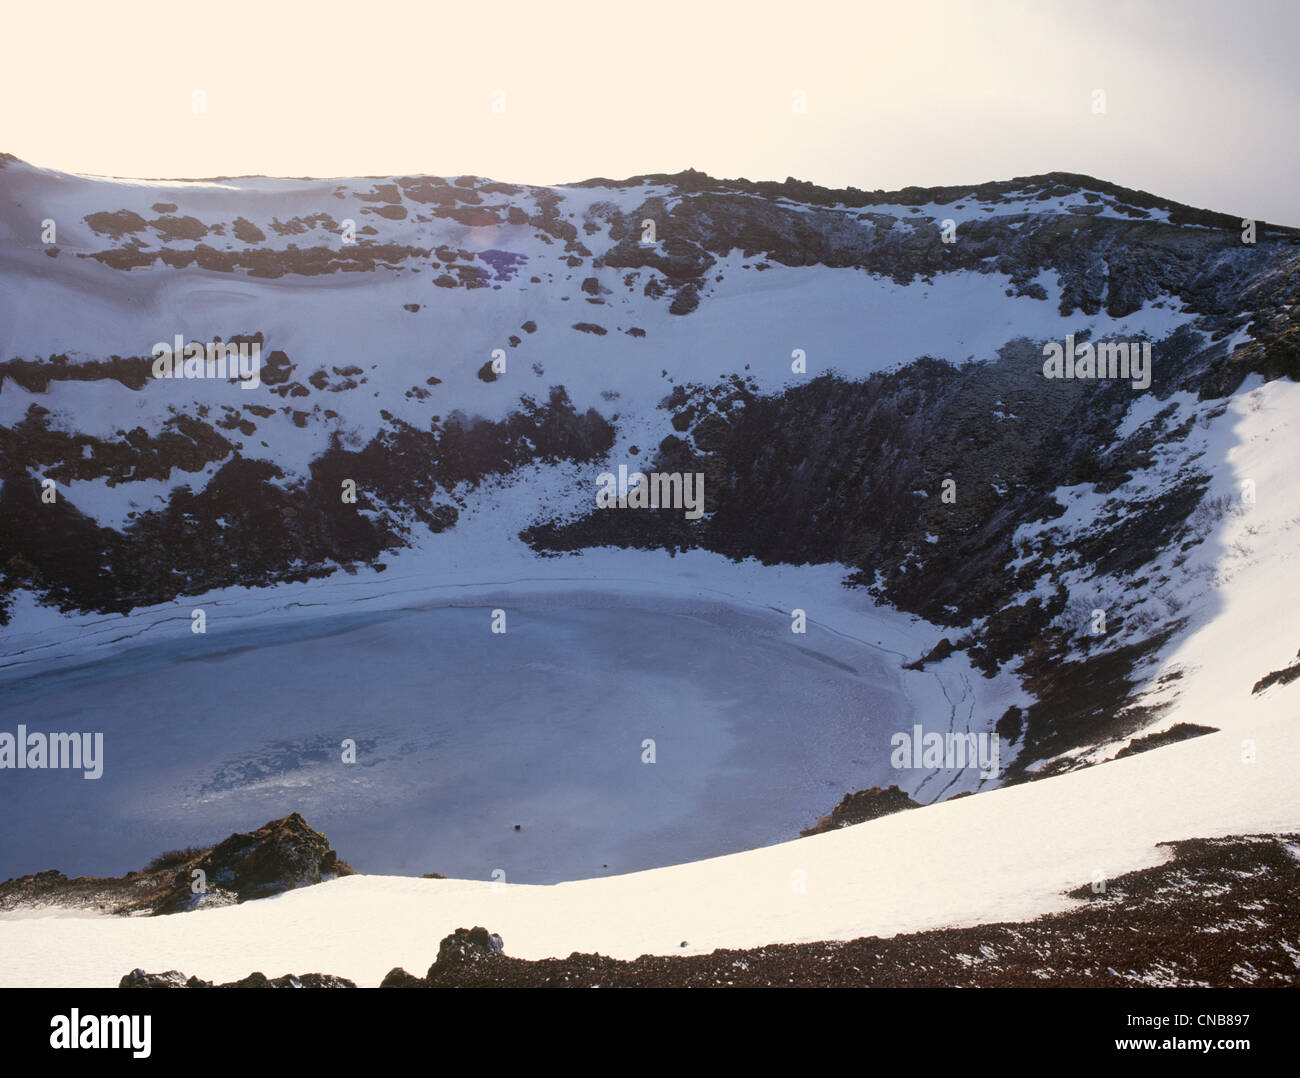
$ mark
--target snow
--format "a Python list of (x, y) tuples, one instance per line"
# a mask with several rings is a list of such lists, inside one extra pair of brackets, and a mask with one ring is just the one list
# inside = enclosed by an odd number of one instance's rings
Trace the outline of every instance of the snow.
[[(1141, 667), (1148, 682), (1138, 702), (1149, 707), (1176, 705), (1142, 733), (1153, 733), (1185, 721), (1227, 730), (1253, 711), (1240, 700), (1260, 677), (1295, 661), (1300, 631), (1284, 631), (1296, 621), (1284, 597), (1297, 573), (1296, 556), (1287, 537), (1300, 522), (1300, 490), (1289, 473), (1300, 428), (1295, 418), (1300, 387), (1286, 380), (1266, 384), (1255, 375), (1228, 401), (1197, 401), (1193, 394), (1174, 394), (1164, 401), (1138, 394), (1119, 431), (1129, 437), (1167, 408), (1174, 412), (1163, 424), (1166, 432), (1194, 420), (1183, 441), (1159, 437), (1151, 450), (1152, 464), (1109, 495), (1098, 494), (1089, 484), (1056, 490), (1053, 497), (1066, 510), (1052, 521), (1021, 525), (1015, 537), (1023, 552), (1040, 543), (1059, 565), (1069, 562), (1075, 539), (1091, 531), (1101, 519), (1123, 520), (1132, 502), (1154, 498), (1188, 477), (1187, 463), (1192, 460), (1208, 482), (1200, 506), (1191, 516), (1192, 532), (1202, 543), (1183, 550), (1184, 543), (1161, 552), (1142, 571), (1146, 584), (1138, 590), (1100, 566), (1084, 565), (1060, 575), (1074, 603), (1065, 621), (1098, 607), (1113, 624), (1122, 610), (1125, 625), (1088, 649), (1113, 648), (1144, 638), (1152, 627), (1185, 621), (1185, 628)], [(1102, 745), (1080, 758), (1094, 762), (1112, 755), (1118, 745)], [(1244, 497), (1247, 480), (1253, 483), (1253, 501)], [(1069, 628), (1086, 633), (1084, 617)], [(1027, 552), (1013, 564), (1016, 568), (1032, 560)], [(1029, 592), (1046, 596), (1043, 585)]]
[[(1293, 599), (1300, 577), (1300, 564), (1293, 538), (1300, 523), (1300, 487), (1295, 478), (1293, 448), (1300, 437), (1300, 385), (1283, 379), (1265, 385), (1256, 375), (1231, 400), (1224, 419), (1207, 430), (1223, 460), (1206, 499), (1222, 494), (1230, 499), (1231, 509), (1223, 515), (1198, 559), (1189, 558), (1182, 567), (1188, 582), (1180, 599), (1197, 611), (1195, 631), (1172, 643), (1159, 658), (1159, 671), (1182, 670), (1176, 685), (1176, 708), (1155, 730), (1179, 721), (1210, 724), (1241, 741), (1254, 740), (1256, 712), (1295, 716), (1297, 698), (1294, 684), (1251, 695), (1253, 684), (1269, 672), (1287, 667), (1300, 656), (1300, 632)], [(1254, 501), (1242, 500), (1242, 483), (1254, 482)], [(1167, 700), (1175, 690), (1150, 696), (1152, 702)], [(1223, 438), (1223, 427), (1231, 431), (1231, 439)]]
[(82, 512), (104, 527), (120, 530), (131, 524), (131, 515), (164, 510), (174, 489), (187, 485), (193, 490), (202, 490), (220, 465), (211, 465), (199, 471), (191, 473), (173, 469), (170, 479), (135, 480), (111, 485), (107, 478), (88, 480), (65, 481), (62, 485), (62, 494)]
[[(654, 271), (640, 270), (629, 288), (620, 269), (566, 266), (563, 246), (525, 226), (470, 227), (446, 218), (417, 219), (428, 207), (406, 200), (408, 218), (396, 221), (361, 212), (374, 206), (360, 197), (393, 178), (315, 181), (242, 179), (213, 184), (104, 183), (10, 164), (3, 178), (14, 199), (0, 208), (0, 274), (17, 284), (0, 291), (0, 358), (147, 356), (157, 341), (225, 339), (236, 333), (264, 332), (263, 358), (276, 348), (289, 354), (299, 383), (321, 367), (359, 365), (368, 380), (353, 391), (284, 399), (266, 385), (254, 390), (194, 381), (153, 381), (137, 392), (113, 382), (53, 382), (46, 394), (28, 394), (10, 381), (0, 389), (0, 424), (17, 423), (33, 403), (53, 411), (50, 420), (107, 439), (138, 426), (155, 435), (174, 411), (242, 409), (251, 404), (274, 408), (251, 435), (222, 432), (244, 455), (271, 456), (290, 476), (303, 475), (334, 433), (371, 435), (382, 423), (381, 410), (420, 428), (452, 409), (499, 420), (526, 394), (543, 397), (551, 385), (564, 384), (576, 408), (619, 414), (630, 443), (655, 445), (671, 431), (668, 414), (656, 406), (673, 384), (745, 374), (765, 393), (832, 371), (856, 379), (930, 355), (958, 363), (993, 359), (1011, 336), (1055, 340), (1090, 329), (1094, 338), (1163, 336), (1195, 318), (1162, 299), (1124, 318), (1059, 314), (1060, 283), (1053, 270), (1038, 274), (1047, 299), (1005, 295), (1012, 283), (1003, 273), (957, 272), (903, 285), (855, 269), (772, 266), (762, 274), (746, 271), (740, 250), (717, 260), (698, 311), (682, 319), (640, 293)], [(223, 249), (239, 215), (264, 228), (267, 248), (322, 245), (341, 250), (341, 238), (319, 228), (279, 237), (269, 222), (322, 213), (376, 227), (375, 241), (511, 254), (526, 260), (514, 277), (474, 291), (433, 287), (434, 270), (409, 263), (368, 272), (268, 279), (189, 268), (178, 272), (157, 265), (124, 273), (79, 256), (123, 243), (92, 232), (83, 220), (88, 211), (127, 209), (154, 220), (153, 204), (171, 202), (208, 225), (224, 224), (226, 235), (204, 239)], [(580, 225), (597, 202), (611, 202), (625, 212), (667, 189), (650, 185), (621, 188), (556, 188), (561, 218)], [(59, 257), (52, 262), (33, 240), (46, 216), (58, 224)], [(488, 385), (475, 376), (497, 348), (507, 351), (508, 374)], [(593, 274), (612, 293), (589, 305), (578, 284)], [(432, 374), (443, 380), (423, 401), (405, 394)], [(122, 519), (91, 493), (93, 515), (105, 522)], [(571, 330), (581, 320), (609, 330), (603, 338)], [(807, 354), (807, 375), (790, 372), (795, 348)], [(597, 236), (578, 235), (598, 252), (608, 238), (605, 226)], [(297, 427), (284, 407), (309, 413), (306, 429)], [(540, 189), (525, 188), (515, 201), (534, 202)], [(910, 216), (910, 206), (873, 209)], [(633, 325), (647, 331), (643, 340), (625, 334)], [(535, 335), (519, 330), (530, 319), (539, 325)], [(508, 199), (486, 193), (487, 204)], [(158, 236), (138, 233), (154, 247)]]
[[(957, 197), (946, 203), (932, 202), (917, 206), (902, 204), (884, 204), (858, 208), (836, 207), (845, 212), (860, 216), (871, 214), (884, 214), (897, 218), (900, 226), (906, 227), (906, 222), (923, 223), (951, 220), (958, 226), (958, 237), (961, 224), (993, 217), (1013, 217), (1072, 212), (1082, 212), (1092, 215), (1125, 219), (1142, 219), (1169, 223), (1168, 211), (1164, 209), (1134, 207), (1140, 210), (1138, 218), (1118, 210), (1115, 196), (1082, 188), (1063, 198), (1016, 197), (1010, 194), (988, 202), (972, 195)], [(1094, 196), (1092, 202), (1087, 198), (1089, 194)]]

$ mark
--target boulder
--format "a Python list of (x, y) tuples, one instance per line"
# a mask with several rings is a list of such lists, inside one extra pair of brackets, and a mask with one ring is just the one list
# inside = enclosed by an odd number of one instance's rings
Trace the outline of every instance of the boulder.
[(147, 988), (183, 988), (187, 987), (185, 974), (175, 970), (154, 974), (146, 973), (143, 969), (137, 968), (121, 978), (118, 987), (122, 989)]
[(460, 967), (500, 959), (503, 955), (503, 942), (501, 937), (480, 926), (469, 929), (459, 928), (440, 942), (438, 955), (425, 978), (430, 985), (434, 984)]
[(401, 967), (395, 967), (385, 976), (380, 985), (381, 988), (410, 988), (427, 987), (426, 981), (411, 974)]
[[(312, 829), (297, 812), (281, 819), (271, 821), (253, 832), (233, 834), (195, 861), (188, 864), (177, 874), (171, 885), (152, 908), (156, 914), (181, 912), (212, 905), (221, 905), (266, 897), (353, 873), (352, 869), (340, 860), (324, 835)], [(192, 889), (195, 869), (204, 872), (205, 890), (197, 895)]]

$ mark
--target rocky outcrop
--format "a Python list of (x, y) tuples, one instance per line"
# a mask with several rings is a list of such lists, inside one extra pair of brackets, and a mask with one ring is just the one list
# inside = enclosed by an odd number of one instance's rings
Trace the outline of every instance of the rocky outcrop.
[(1252, 695), (1260, 693), (1275, 685), (1286, 685), (1300, 678), (1300, 653), (1297, 653), (1297, 660), (1285, 668), (1270, 672), (1256, 682), (1251, 690)]
[(868, 821), (903, 810), (921, 807), (920, 803), (915, 801), (895, 784), (886, 789), (875, 787), (845, 795), (829, 816), (823, 817), (815, 827), (801, 831), (801, 836), (805, 837)]
[[(265, 897), (354, 873), (350, 867), (340, 860), (324, 835), (310, 828), (299, 814), (293, 813), (283, 819), (271, 821), (253, 832), (232, 835), (208, 852), (185, 865), (159, 900), (151, 904), (154, 914), (174, 913), (215, 905), (236, 903)], [(202, 888), (196, 892), (195, 872), (201, 873)]]
[(188, 978), (181, 972), (175, 970), (153, 975), (138, 968), (121, 978), (118, 987), (124, 989), (153, 988), (357, 988), (356, 984), (344, 978), (328, 974), (310, 973), (299, 975), (288, 974), (275, 978), (267, 978), (262, 972), (255, 972), (240, 980), (218, 984), (192, 976)]
[(142, 870), (111, 878), (78, 877), (73, 879), (52, 869), (0, 883), (0, 910), (58, 907), (92, 909), (103, 913), (159, 915), (239, 903), (353, 874), (353, 869), (338, 858), (325, 835), (312, 829), (299, 814), (293, 813), (249, 833), (233, 834), (216, 846), (191, 848), (162, 854)]
[(148, 973), (141, 968), (137, 968), (121, 978), (118, 987), (125, 989), (159, 988), (164, 989), (206, 986), (206, 982), (199, 981), (195, 978), (186, 978), (185, 974), (179, 971), (173, 970), (162, 973)]
[[(404, 546), (415, 523), (437, 533), (455, 525), (458, 510), (444, 499), (461, 484), (474, 485), (536, 460), (591, 461), (609, 450), (615, 427), (593, 409), (577, 412), (563, 387), (552, 387), (545, 402), (522, 396), (517, 408), (498, 421), (479, 420), (453, 413), (422, 431), (384, 412), (385, 426), (358, 449), (344, 448), (335, 436), (310, 465), (310, 475), (292, 480), (273, 461), (232, 453), (233, 442), (205, 421), (180, 416), (157, 437), (138, 429), (117, 442), (50, 428), (47, 410), (33, 403), (22, 423), (0, 429), (0, 625), (6, 624), (6, 593), (20, 587), (35, 591), (62, 608), (118, 612), (218, 587), (265, 585), (327, 576), (361, 562), (374, 565), (383, 552)], [(163, 507), (132, 515), (121, 529), (101, 527), (65, 497), (46, 506), (35, 472), (63, 481), (105, 478), (111, 483), (178, 476), (223, 461), (202, 490), (177, 489)], [(38, 387), (75, 376), (79, 365), (0, 363), (0, 379)], [(293, 365), (282, 352), (272, 352), (262, 374), (265, 385), (288, 389)], [(357, 506), (340, 510), (339, 491), (343, 479), (356, 482)], [(98, 376), (129, 379), (139, 372), (104, 366)], [(205, 543), (195, 536), (219, 530), (222, 544)]]
[(473, 929), (459, 928), (441, 941), (437, 957), (426, 974), (426, 981), (431, 985), (455, 978), (462, 969), (501, 959), (504, 950), (502, 937), (476, 925)]
[(1216, 728), (1188, 723), (1178, 723), (1166, 730), (1135, 738), (1115, 755), (1115, 760), (1210, 733), (1218, 732)]
[(417, 977), (398, 966), (386, 975), (380, 986), (386, 988), (415, 988), (457, 985), (467, 975), (467, 971), (479, 969), (484, 966), (504, 961), (504, 948), (501, 936), (489, 932), (485, 927), (477, 926), (471, 929), (459, 928), (441, 941), (437, 957), (424, 978)]

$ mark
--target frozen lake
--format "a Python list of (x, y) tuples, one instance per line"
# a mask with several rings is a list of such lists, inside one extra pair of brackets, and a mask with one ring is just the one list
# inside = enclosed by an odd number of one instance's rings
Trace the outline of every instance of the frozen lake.
[[(0, 684), (0, 731), (103, 731), (103, 778), (87, 782), (78, 771), (0, 771), (0, 878), (56, 867), (70, 874), (109, 875), (137, 868), (166, 848), (211, 842), (296, 810), (328, 837), (341, 856), (361, 872), (488, 879), (499, 869), (510, 882), (546, 882), (611, 875), (704, 858), (786, 841), (827, 813), (847, 791), (901, 780), (889, 766), (889, 737), (915, 719), (900, 683), (899, 656), (808, 624), (807, 635), (793, 635), (785, 612), (686, 600), (634, 600), (602, 595), (568, 594), (466, 605), (332, 616), (307, 623), (250, 629), (213, 624), (205, 636), (180, 628), (174, 642), (133, 650), (87, 666)], [(507, 633), (491, 632), (493, 607), (507, 610)], [(356, 763), (343, 762), (343, 740), (356, 743)], [(654, 739), (654, 763), (643, 762), (645, 740)]]

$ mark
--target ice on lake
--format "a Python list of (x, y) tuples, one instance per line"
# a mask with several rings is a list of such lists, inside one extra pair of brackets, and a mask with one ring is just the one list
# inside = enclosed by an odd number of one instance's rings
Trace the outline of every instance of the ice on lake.
[[(105, 767), (97, 782), (70, 771), (6, 771), (0, 774), (0, 878), (56, 867), (70, 874), (107, 875), (138, 868), (164, 849), (212, 842), (296, 810), (327, 835), (341, 856), (361, 872), (454, 877), (544, 883), (648, 869), (786, 841), (827, 813), (848, 790), (899, 780), (889, 769), (889, 737), (913, 720), (899, 680), (899, 656), (817, 627), (795, 635), (786, 611), (684, 600), (643, 601), (584, 594), (324, 617), (309, 623), (250, 630), (215, 620), (201, 637), (181, 628), (174, 643), (129, 651), (88, 666), (0, 684), (0, 730), (103, 731)], [(493, 608), (506, 610), (506, 633), (491, 632)], [(344, 762), (344, 742), (355, 742), (356, 763)]]

